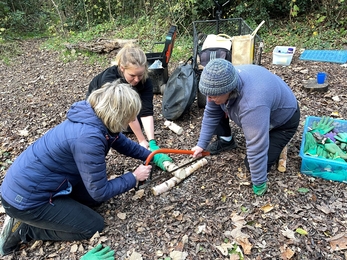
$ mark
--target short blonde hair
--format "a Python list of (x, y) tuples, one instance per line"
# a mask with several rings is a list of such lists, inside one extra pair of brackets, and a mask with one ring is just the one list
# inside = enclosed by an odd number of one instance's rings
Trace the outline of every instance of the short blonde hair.
[(130, 85), (131, 84), (123, 83), (119, 80), (104, 84), (101, 88), (96, 90), (91, 93), (87, 100), (90, 104), (94, 110), (96, 114), (102, 121), (105, 125), (112, 133), (116, 133), (124, 131), (127, 127), (130, 122), (135, 120), (141, 109), (141, 100), (138, 94)]
[(121, 75), (120, 67), (127, 69), (131, 67), (144, 67), (145, 71), (142, 79), (142, 83), (143, 83), (147, 80), (148, 76), (148, 69), (147, 58), (144, 52), (141, 48), (136, 45), (132, 43), (129, 43), (123, 46), (117, 54), (113, 63), (114, 64), (118, 66), (118, 69)]

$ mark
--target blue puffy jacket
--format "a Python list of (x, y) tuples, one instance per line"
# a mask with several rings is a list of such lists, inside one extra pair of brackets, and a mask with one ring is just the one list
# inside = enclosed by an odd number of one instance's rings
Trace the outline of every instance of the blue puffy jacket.
[(14, 207), (20, 210), (30, 209), (52, 201), (54, 196), (69, 193), (74, 186), (82, 180), (91, 197), (98, 202), (103, 202), (118, 194), (128, 191), (136, 185), (136, 180), (131, 171), (111, 180), (107, 179), (105, 158), (111, 147), (122, 154), (144, 161), (151, 152), (124, 136), (121, 132), (112, 136), (87, 101), (80, 101), (72, 105), (67, 114), (67, 120), (56, 126), (27, 148), (14, 162), (8, 170), (1, 186), (1, 196)]

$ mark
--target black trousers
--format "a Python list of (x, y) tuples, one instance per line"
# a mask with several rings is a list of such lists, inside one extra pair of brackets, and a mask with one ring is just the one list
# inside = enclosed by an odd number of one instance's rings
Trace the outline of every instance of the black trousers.
[[(268, 164), (267, 171), (269, 172), (272, 166), (276, 164), (279, 158), (280, 154), (283, 149), (289, 142), (296, 132), (300, 121), (300, 109), (298, 104), (297, 109), (291, 118), (283, 125), (279, 127), (273, 129), (269, 131), (269, 141), (270, 139), (268, 154)], [(231, 136), (231, 129), (229, 123), (229, 118), (223, 115), (218, 126), (214, 133), (218, 136)], [(249, 165), (247, 155), (244, 160), (245, 166), (249, 171)]]

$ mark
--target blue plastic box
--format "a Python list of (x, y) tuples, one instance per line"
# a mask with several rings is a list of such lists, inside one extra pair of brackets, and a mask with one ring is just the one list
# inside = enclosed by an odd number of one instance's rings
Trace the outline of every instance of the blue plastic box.
[[(301, 173), (315, 177), (323, 178), (329, 180), (338, 181), (347, 183), (347, 162), (342, 162), (329, 159), (325, 159), (312, 156), (304, 154), (305, 137), (307, 132), (312, 125), (316, 121), (320, 121), (321, 117), (310, 116), (306, 118), (300, 150), (300, 156), (302, 159), (301, 169)], [(343, 120), (334, 119), (333, 126), (334, 124), (334, 128), (340, 132), (347, 132), (347, 121)]]

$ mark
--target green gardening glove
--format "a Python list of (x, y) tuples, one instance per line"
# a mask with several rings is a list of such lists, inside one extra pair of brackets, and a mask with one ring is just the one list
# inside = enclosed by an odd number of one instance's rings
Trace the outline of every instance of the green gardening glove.
[(313, 122), (311, 129), (312, 129), (311, 132), (318, 132), (322, 135), (329, 133), (334, 127), (332, 124), (334, 120), (332, 118), (323, 116), (319, 122), (317, 124), (317, 121)]
[(333, 143), (328, 143), (324, 145), (325, 149), (330, 153), (334, 155), (336, 154), (342, 158), (346, 160), (347, 158), (347, 154), (343, 152), (337, 144)]
[(304, 153), (305, 154), (312, 155), (316, 155), (317, 153), (317, 144), (316, 140), (311, 132), (307, 132), (305, 136)]
[(161, 153), (157, 154), (155, 154), (153, 158), (153, 162), (159, 167), (163, 170), (166, 171), (166, 170), (163, 164), (164, 161), (168, 161), (172, 162), (172, 160), (168, 155)]
[(153, 151), (152, 152), (159, 149), (161, 148), (157, 145), (155, 140), (153, 139), (149, 141), (149, 150)]
[(320, 144), (317, 147), (317, 156), (321, 158), (324, 158), (325, 159), (329, 157), (329, 152), (325, 149), (324, 145)]
[(109, 246), (105, 247), (104, 247), (100, 244), (98, 244), (98, 245), (89, 251), (79, 259), (82, 260), (98, 260), (102, 259), (107, 260), (114, 260), (114, 250), (111, 250)]
[(258, 185), (253, 185), (253, 189), (254, 193), (258, 196), (260, 196), (264, 195), (268, 188), (267, 185), (266, 181), (265, 183)]
[(347, 143), (347, 133), (338, 133), (334, 138), (342, 143)]

